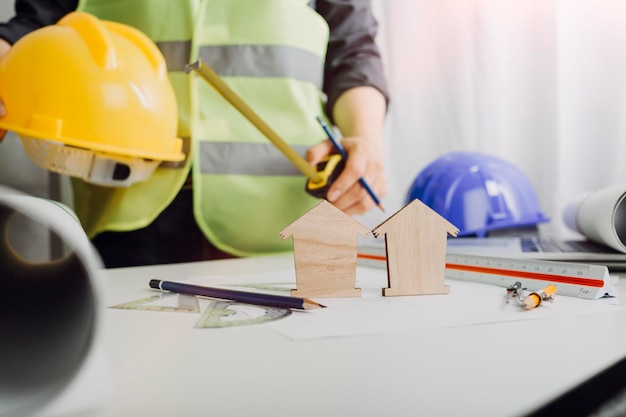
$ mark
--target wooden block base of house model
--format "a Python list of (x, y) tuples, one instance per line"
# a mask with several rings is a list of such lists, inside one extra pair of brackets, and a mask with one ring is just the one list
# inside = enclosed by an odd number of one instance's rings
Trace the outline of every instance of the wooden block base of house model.
[(422, 202), (416, 199), (375, 228), (373, 232), (375, 236), (385, 235), (388, 283), (389, 288), (385, 288), (382, 292), (383, 296), (427, 295), (434, 294), (448, 294), (450, 290), (448, 286), (444, 284), (445, 276), (447, 235), (456, 236), (460, 230)]
[(325, 200), (318, 204), (279, 233), (282, 238), (293, 236), (293, 242), (296, 278), (296, 289), (291, 292), (292, 296), (305, 297), (361, 297), (361, 288), (355, 288), (356, 280), (356, 268), (358, 235), (369, 236), (371, 231)]

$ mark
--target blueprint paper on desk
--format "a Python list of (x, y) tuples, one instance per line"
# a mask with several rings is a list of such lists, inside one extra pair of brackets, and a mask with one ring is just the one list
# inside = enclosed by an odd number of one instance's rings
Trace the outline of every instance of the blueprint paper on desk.
[[(523, 320), (541, 319), (565, 316), (615, 311), (623, 308), (616, 297), (591, 300), (556, 295), (554, 303), (543, 303), (538, 307), (531, 310), (524, 310), (515, 299), (506, 304), (506, 288), (479, 283), (451, 280), (445, 281), (450, 287), (450, 294), (391, 297), (383, 297), (381, 289), (387, 287), (386, 271), (367, 267), (357, 267), (357, 287), (362, 288), (362, 297), (352, 298), (314, 298), (328, 308), (306, 311), (264, 324), (294, 340), (306, 340), (434, 329)], [(211, 286), (226, 285), (245, 290), (259, 289), (264, 286), (276, 288), (282, 287), (284, 296), (287, 288), (295, 288), (295, 271), (291, 269), (269, 273), (244, 275), (189, 278), (194, 283)]]

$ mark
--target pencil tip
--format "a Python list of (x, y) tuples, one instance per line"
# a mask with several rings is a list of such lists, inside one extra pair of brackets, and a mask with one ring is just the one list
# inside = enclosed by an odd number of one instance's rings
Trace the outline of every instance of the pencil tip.
[(326, 306), (312, 300), (308, 299), (306, 299), (304, 303), (305, 308), (312, 309), (322, 308), (326, 308)]
[(385, 212), (385, 210), (383, 206), (381, 205), (383, 204), (378, 204), (378, 206), (383, 213)]

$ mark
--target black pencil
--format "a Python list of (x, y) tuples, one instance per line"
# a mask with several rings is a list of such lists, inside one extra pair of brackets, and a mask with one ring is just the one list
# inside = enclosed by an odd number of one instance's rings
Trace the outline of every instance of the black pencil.
[(326, 307), (310, 299), (286, 296), (230, 290), (175, 282), (153, 279), (148, 283), (151, 288), (174, 292), (228, 300), (249, 304), (273, 307), (306, 310)]

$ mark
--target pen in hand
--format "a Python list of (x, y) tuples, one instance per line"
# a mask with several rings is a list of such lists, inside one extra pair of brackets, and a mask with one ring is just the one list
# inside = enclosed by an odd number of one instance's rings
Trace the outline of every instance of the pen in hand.
[[(317, 116), (316, 118), (318, 122), (321, 126), (330, 141), (331, 141), (338, 152), (344, 160), (347, 160), (348, 155), (343, 147), (336, 138), (329, 126), (325, 123), (321, 117)], [(380, 209), (384, 212), (384, 209), (378, 197), (374, 192), (370, 186), (363, 177), (359, 177), (359, 182)]]

